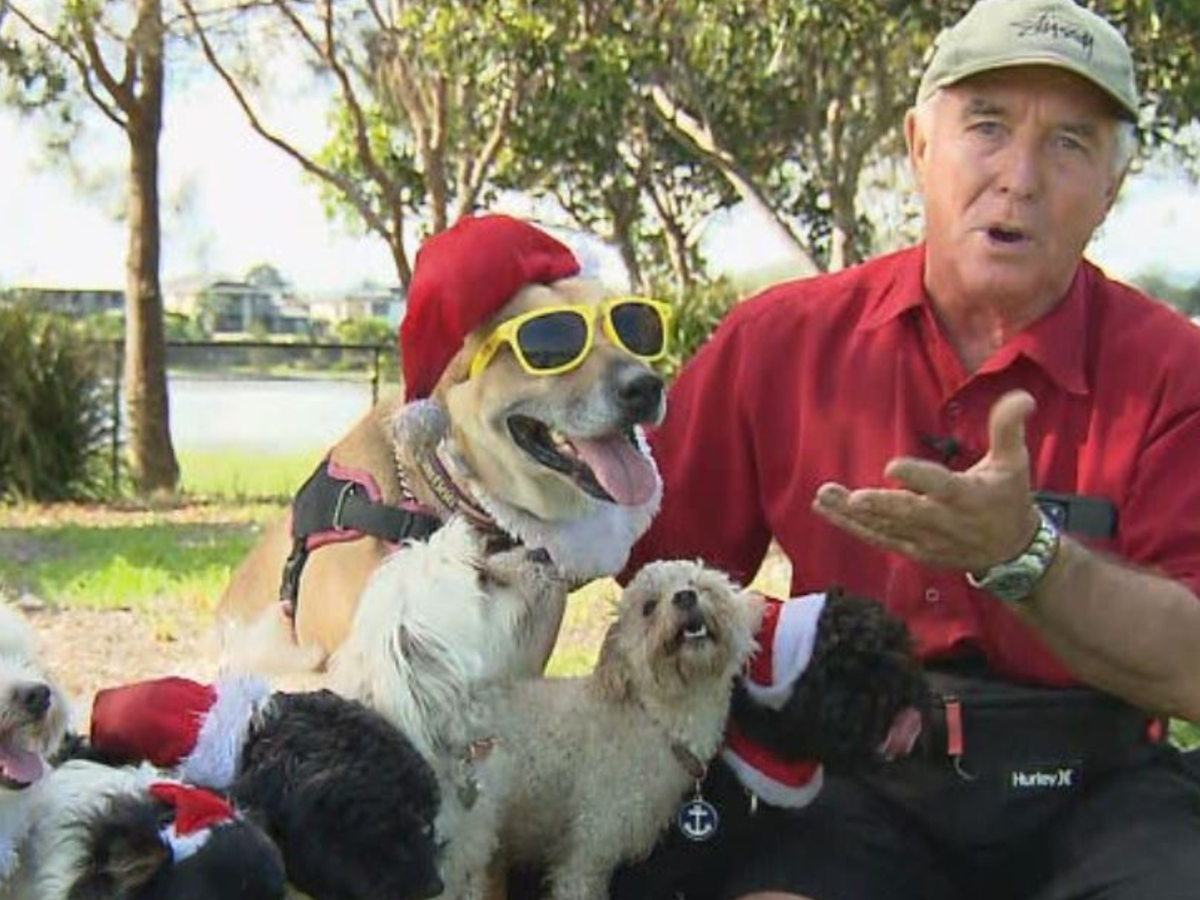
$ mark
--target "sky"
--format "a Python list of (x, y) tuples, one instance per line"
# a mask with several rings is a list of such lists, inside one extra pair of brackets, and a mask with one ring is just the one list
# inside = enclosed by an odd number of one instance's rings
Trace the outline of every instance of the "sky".
[[(163, 201), (163, 282), (206, 274), (240, 276), (258, 263), (271, 263), (302, 292), (316, 293), (354, 287), (367, 280), (394, 284), (394, 267), (381, 239), (353, 235), (344, 224), (327, 220), (316, 185), (293, 160), (252, 132), (222, 84), (200, 75), (168, 95), (161, 149), (161, 194)], [(113, 213), (122, 206), (124, 151), (118, 129), (103, 122), (75, 153), (86, 187), (43, 149), (38, 126), (0, 107), (0, 287), (23, 285), (122, 288), (127, 229)], [(1200, 229), (1200, 188), (1160, 164), (1130, 178), (1116, 207), (1094, 241), (1088, 254), (1115, 276), (1127, 279), (1150, 270), (1185, 285), (1200, 280), (1200, 256), (1194, 250)], [(735, 274), (782, 267), (789, 259), (785, 243), (753, 214), (741, 209), (712, 223), (705, 237), (707, 247), (719, 248), (714, 267)], [(326, 123), (322, 99), (311, 91), (277, 92), (266, 114), (271, 123), (309, 149), (318, 146)], [(512, 200), (509, 211), (525, 213), (520, 200)]]

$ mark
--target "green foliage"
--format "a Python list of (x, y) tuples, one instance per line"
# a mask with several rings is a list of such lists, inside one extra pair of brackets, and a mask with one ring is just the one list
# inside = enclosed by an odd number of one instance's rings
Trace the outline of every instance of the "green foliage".
[(82, 328), (64, 318), (22, 305), (0, 306), (0, 450), (0, 499), (51, 500), (98, 495), (103, 489), (105, 456), (111, 432), (109, 397), (103, 385), (99, 359)]
[(669, 377), (673, 377), (687, 360), (695, 353), (737, 301), (738, 292), (731, 282), (723, 279), (715, 282), (696, 285), (676, 298), (672, 305), (673, 311), (670, 329), (669, 354), (662, 364), (662, 371)]
[(369, 344), (391, 348), (397, 341), (396, 329), (385, 319), (377, 317), (364, 317), (344, 320), (337, 323), (334, 329), (336, 340), (341, 343), (358, 344)]
[(1136, 286), (1152, 296), (1169, 304), (1188, 316), (1200, 316), (1200, 278), (1190, 286), (1185, 287), (1157, 273), (1151, 272), (1136, 276), (1133, 280)]
[(1173, 743), (1183, 748), (1200, 750), (1200, 724), (1177, 720), (1171, 722), (1170, 736)]

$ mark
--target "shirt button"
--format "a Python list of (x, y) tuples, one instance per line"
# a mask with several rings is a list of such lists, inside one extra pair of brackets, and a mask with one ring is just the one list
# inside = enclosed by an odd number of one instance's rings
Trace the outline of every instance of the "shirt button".
[(939, 590), (934, 587), (930, 587), (925, 590), (924, 596), (927, 603), (937, 603), (941, 599)]

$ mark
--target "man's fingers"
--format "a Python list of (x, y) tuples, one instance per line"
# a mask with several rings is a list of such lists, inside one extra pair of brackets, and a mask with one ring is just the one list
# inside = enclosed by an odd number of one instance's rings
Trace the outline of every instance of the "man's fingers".
[(891, 460), (885, 469), (885, 476), (899, 482), (912, 491), (943, 502), (951, 500), (956, 490), (955, 474), (944, 466), (934, 462), (910, 457), (901, 457)]
[(989, 417), (989, 430), (990, 454), (993, 460), (1017, 465), (1027, 452), (1025, 440), (1025, 423), (1036, 407), (1035, 399), (1027, 392), (1018, 390), (1006, 393), (993, 405)]
[(812, 503), (814, 511), (836, 526), (870, 544), (888, 549), (896, 550), (911, 555), (914, 551), (914, 546), (911, 541), (882, 532), (864, 523), (860, 517), (847, 513), (840, 507), (824, 503), (818, 498)]

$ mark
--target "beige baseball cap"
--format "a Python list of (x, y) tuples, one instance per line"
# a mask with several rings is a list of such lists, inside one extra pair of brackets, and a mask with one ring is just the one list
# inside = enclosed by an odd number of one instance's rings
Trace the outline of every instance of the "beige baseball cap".
[(1138, 120), (1138, 98), (1131, 52), (1120, 32), (1105, 19), (1069, 0), (979, 0), (959, 22), (939, 35), (932, 58), (919, 85), (917, 103), (923, 102), (940, 88), (987, 71), (1025, 65), (1045, 65), (1063, 68), (1092, 82), (1114, 100), (1125, 117)]

